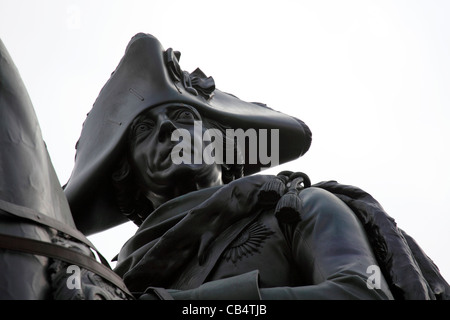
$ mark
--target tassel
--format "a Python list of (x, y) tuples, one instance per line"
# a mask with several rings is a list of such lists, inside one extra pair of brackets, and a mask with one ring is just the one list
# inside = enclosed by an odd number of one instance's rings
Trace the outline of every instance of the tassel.
[(299, 195), (300, 192), (303, 188), (302, 183), (304, 183), (304, 177), (300, 175), (293, 179), (294, 180), (290, 183), (289, 190), (285, 195), (283, 195), (277, 204), (275, 211), (275, 215), (279, 221), (290, 224), (295, 223), (301, 220), (301, 216), (302, 204)]
[(297, 192), (290, 191), (284, 195), (280, 200), (277, 205), (275, 211), (275, 215), (277, 219), (281, 222), (289, 224), (295, 223), (301, 220), (300, 216), (301, 208), (301, 201)]
[(277, 176), (272, 179), (268, 181), (260, 188), (258, 196), (260, 203), (265, 204), (272, 204), (278, 202), (284, 194), (286, 190), (286, 186), (287, 178), (283, 176)]

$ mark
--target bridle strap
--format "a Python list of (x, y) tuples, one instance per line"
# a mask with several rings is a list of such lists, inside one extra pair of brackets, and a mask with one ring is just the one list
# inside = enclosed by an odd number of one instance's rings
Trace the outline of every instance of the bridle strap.
[(11, 235), (0, 234), (0, 248), (5, 249), (23, 252), (36, 255), (40, 255), (64, 261), (73, 265), (77, 265), (95, 273), (116, 286), (132, 298), (133, 296), (129, 291), (125, 285), (122, 278), (117, 275), (114, 271), (100, 263), (96, 260), (86, 255), (69, 248), (63, 247), (55, 244), (27, 238), (13, 236)]
[(128, 290), (123, 281), (111, 268), (107, 261), (87, 238), (87, 237), (78, 230), (73, 227), (30, 208), (11, 203), (0, 199), (0, 209), (2, 213), (9, 214), (13, 216), (31, 221), (44, 226), (52, 228), (74, 238), (94, 250), (100, 259), (101, 263), (87, 255), (83, 254), (71, 249), (47, 242), (26, 238), (9, 235), (0, 234), (0, 248), (24, 252), (32, 254), (41, 255), (56, 259), (59, 259), (72, 264), (80, 266), (95, 273), (114, 284), (132, 298), (133, 296)]
[(5, 201), (0, 199), (0, 209), (4, 211), (4, 213), (12, 215), (21, 218), (25, 219), (30, 220), (38, 224), (46, 226), (54, 229), (70, 236), (78, 240), (86, 245), (96, 251), (102, 263), (109, 268), (111, 268), (107, 261), (100, 253), (91, 242), (87, 239), (85, 235), (78, 230), (53, 218), (52, 218), (33, 209), (22, 206)]

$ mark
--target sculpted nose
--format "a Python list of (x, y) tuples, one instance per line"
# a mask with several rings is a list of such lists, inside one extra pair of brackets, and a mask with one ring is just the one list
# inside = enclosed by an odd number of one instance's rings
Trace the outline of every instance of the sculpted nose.
[(159, 142), (163, 142), (167, 139), (170, 139), (172, 133), (176, 128), (172, 122), (173, 121), (167, 120), (163, 120), (160, 125), (158, 137)]

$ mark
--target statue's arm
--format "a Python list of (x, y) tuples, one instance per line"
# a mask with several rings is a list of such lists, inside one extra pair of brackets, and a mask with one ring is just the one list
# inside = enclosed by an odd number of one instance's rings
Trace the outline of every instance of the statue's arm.
[(392, 299), (393, 297), (382, 274), (375, 274), (379, 269), (365, 232), (360, 222), (349, 207), (331, 193), (319, 188), (307, 188), (301, 192), (300, 196), (302, 201), (302, 219), (296, 226), (292, 235), (292, 247), (295, 263), (303, 277), (306, 275), (306, 279), (309, 285), (296, 287), (268, 288), (262, 288), (260, 291), (262, 299)]

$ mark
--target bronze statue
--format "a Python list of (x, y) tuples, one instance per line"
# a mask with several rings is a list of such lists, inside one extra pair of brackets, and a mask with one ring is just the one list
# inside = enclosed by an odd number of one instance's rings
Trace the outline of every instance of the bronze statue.
[[(307, 152), (311, 143), (311, 131), (302, 121), (276, 111), (260, 103), (249, 103), (215, 88), (214, 80), (198, 69), (189, 74), (179, 66), (180, 53), (170, 49), (165, 50), (155, 37), (141, 33), (132, 38), (121, 61), (101, 91), (85, 122), (78, 142), (74, 170), (62, 194), (40, 137), (35, 135), (37, 147), (30, 149), (25, 130), (19, 142), (10, 132), (0, 132), (12, 149), (27, 150), (30, 159), (37, 157), (42, 161), (32, 165), (23, 160), (13, 165), (24, 169), (0, 190), (2, 215), (1, 233), (9, 236), (0, 245), (9, 250), (1, 253), (0, 267), (16, 259), (21, 268), (38, 268), (35, 277), (43, 277), (39, 285), (35, 279), (22, 279), (0, 277), (0, 284), (11, 282), (11, 286), (24, 286), (23, 292), (0, 292), (0, 298), (116, 299), (449, 299), (450, 288), (433, 263), (407, 234), (398, 228), (376, 200), (361, 189), (331, 181), (312, 184), (308, 176), (298, 170), (281, 172), (277, 176), (258, 174), (264, 168), (293, 160)], [(120, 251), (114, 273), (91, 258), (94, 246), (84, 237), (122, 223), (130, 219), (140, 227)], [(16, 71), (8, 71), (2, 63), (2, 89), (20, 87), (22, 91), (14, 92), (11, 97), (27, 97)], [(1, 100), (0, 112), (9, 114), (9, 106), (20, 105), (34, 122), (29, 100)], [(81, 266), (81, 280), (72, 286), (68, 267)], [(49, 191), (41, 199), (22, 201), (19, 195), (39, 194), (40, 189)], [(23, 232), (10, 232), (12, 225), (30, 227), (32, 236)], [(23, 238), (38, 240), (14, 247), (8, 241)], [(2, 172), (15, 172), (11, 162), (1, 162)], [(17, 181), (24, 181), (36, 189), (25, 189)], [(22, 126), (36, 131), (36, 122)], [(4, 125), (9, 127), (15, 118), (10, 115)], [(35, 180), (31, 179), (37, 168), (39, 173)], [(14, 162), (25, 155), (18, 152)], [(7, 56), (6, 49), (2, 48), (2, 56)], [(45, 271), (51, 276), (44, 279)]]

